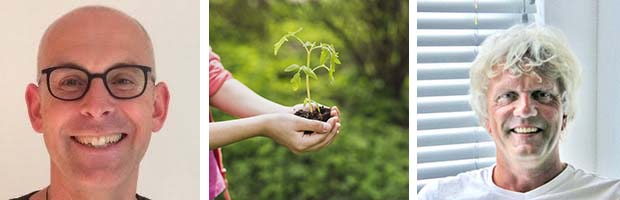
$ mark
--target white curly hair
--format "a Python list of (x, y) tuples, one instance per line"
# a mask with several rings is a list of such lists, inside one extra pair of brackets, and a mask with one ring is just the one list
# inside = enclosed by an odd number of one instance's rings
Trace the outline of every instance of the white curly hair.
[(505, 71), (517, 77), (526, 74), (537, 76), (541, 82), (543, 77), (551, 80), (555, 79), (559, 85), (560, 93), (564, 95), (562, 99), (564, 109), (569, 121), (575, 117), (575, 94), (580, 82), (581, 72), (581, 67), (573, 53), (571, 52), (563, 35), (553, 27), (536, 24), (524, 25), (520, 24), (488, 37), (479, 48), (479, 52), (470, 69), (470, 104), (482, 126), (486, 126), (487, 116), (487, 96), (489, 80)]

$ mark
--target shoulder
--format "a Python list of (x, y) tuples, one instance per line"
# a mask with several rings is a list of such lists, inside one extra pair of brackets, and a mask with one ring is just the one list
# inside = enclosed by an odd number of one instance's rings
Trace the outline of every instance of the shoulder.
[(482, 191), (483, 194), (487, 192), (483, 192), (488, 188), (485, 183), (485, 175), (492, 172), (492, 167), (482, 169), (461, 173), (455, 176), (448, 177), (432, 181), (425, 185), (421, 190), (418, 195), (419, 199), (451, 199), (455, 197), (461, 198), (469, 196), (470, 193)]
[(145, 197), (138, 194), (136, 194), (136, 199), (139, 200), (150, 200), (150, 199)]
[(9, 200), (29, 200), (31, 196), (32, 196), (39, 191), (34, 191), (30, 193), (20, 197), (11, 199)]
[(620, 179), (616, 179), (603, 176), (594, 173), (581, 169), (576, 169), (576, 168), (569, 164), (566, 169), (573, 171), (572, 179), (573, 182), (577, 182), (583, 184), (615, 184), (620, 183)]
[(564, 188), (561, 188), (561, 190), (566, 191), (573, 191), (581, 193), (585, 193), (603, 195), (611, 195), (606, 197), (620, 198), (620, 179), (616, 179), (603, 176), (590, 172), (580, 169), (576, 169), (570, 165), (566, 169), (573, 171), (569, 181), (566, 182)]

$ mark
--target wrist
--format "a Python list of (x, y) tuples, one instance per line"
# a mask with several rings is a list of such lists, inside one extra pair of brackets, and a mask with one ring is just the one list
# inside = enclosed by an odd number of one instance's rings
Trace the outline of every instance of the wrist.
[(259, 128), (259, 136), (269, 137), (270, 138), (272, 137), (271, 132), (269, 129), (270, 125), (268, 124), (273, 120), (270, 120), (272, 116), (271, 114), (265, 114), (255, 117), (259, 120), (257, 120), (258, 124), (257, 125)]

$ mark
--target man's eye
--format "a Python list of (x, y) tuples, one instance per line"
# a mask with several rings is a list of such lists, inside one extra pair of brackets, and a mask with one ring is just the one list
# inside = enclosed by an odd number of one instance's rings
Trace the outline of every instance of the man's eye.
[(542, 91), (537, 91), (532, 94), (533, 98), (540, 102), (542, 102), (544, 103), (552, 101), (554, 96), (551, 93)]
[(513, 92), (509, 92), (500, 95), (496, 98), (496, 102), (500, 104), (505, 104), (509, 103), (513, 101), (517, 98), (517, 94), (516, 94)]
[(108, 83), (111, 88), (116, 91), (131, 91), (136, 89), (137, 87), (137, 82), (133, 80), (135, 80), (135, 79), (124, 77), (118, 77), (113, 79)]
[(82, 81), (78, 79), (73, 78), (69, 78), (61, 81), (60, 84), (63, 87), (77, 87), (82, 86), (84, 85), (83, 81)]
[(516, 98), (516, 94), (515, 94), (511, 92), (510, 93), (506, 93), (499, 96), (498, 99), (512, 99)]
[(117, 79), (113, 81), (112, 84), (119, 85), (129, 85), (134, 84), (134, 82), (128, 79)]
[(62, 85), (67, 86), (75, 86), (80, 85), (80, 82), (78, 80), (74, 79), (68, 79), (70, 80), (66, 80), (62, 82)]
[(85, 81), (78, 78), (67, 77), (57, 82), (55, 88), (66, 92), (73, 91), (77, 91), (82, 89), (86, 86), (86, 82)]

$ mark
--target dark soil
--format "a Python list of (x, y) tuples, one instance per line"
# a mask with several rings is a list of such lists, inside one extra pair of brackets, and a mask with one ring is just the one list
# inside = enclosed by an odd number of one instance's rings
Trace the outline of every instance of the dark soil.
[[(331, 115), (330, 114), (331, 111), (330, 108), (322, 106), (320, 106), (320, 113), (315, 110), (313, 111), (315, 112), (311, 112), (303, 110), (297, 110), (299, 111), (295, 112), (295, 115), (309, 119), (322, 121), (325, 122), (329, 119)], [(314, 133), (311, 131), (304, 131), (304, 134), (309, 134)]]

